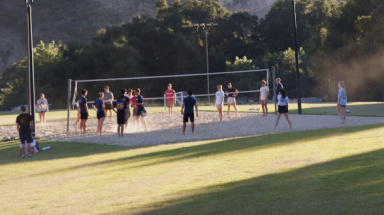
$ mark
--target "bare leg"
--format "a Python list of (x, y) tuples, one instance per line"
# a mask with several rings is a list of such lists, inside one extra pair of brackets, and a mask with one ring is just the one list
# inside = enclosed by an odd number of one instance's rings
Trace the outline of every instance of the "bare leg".
[(263, 116), (265, 116), (265, 108), (264, 101), (261, 101), (262, 110), (263, 112)]
[(147, 131), (147, 127), (145, 119), (145, 117), (141, 117), (143, 125), (144, 125), (145, 131)]
[(194, 122), (191, 122), (192, 134), (194, 134), (195, 125)]
[(120, 137), (120, 124), (118, 124), (117, 129), (118, 137)]
[(100, 131), (99, 135), (101, 136), (103, 123), (105, 119), (105, 117), (104, 117), (100, 119), (101, 123), (100, 124)]
[[(22, 144), (21, 151), (22, 155), (25, 155), (25, 144)], [(19, 153), (20, 153), (20, 152), (19, 151)]]
[(77, 118), (77, 120), (75, 124), (75, 131), (77, 131), (79, 120), (80, 122), (80, 115), (78, 115)]
[(124, 128), (124, 124), (123, 123), (120, 127), (120, 137), (123, 137)]
[(218, 109), (220, 121), (222, 121), (222, 113), (223, 115), (222, 107), (218, 108), (216, 109)]
[(27, 148), (28, 146), (27, 151), (28, 149), (28, 155), (31, 155), (31, 143), (27, 143)]
[(281, 117), (281, 113), (277, 113), (277, 116), (275, 126), (275, 130), (277, 126), (280, 118)]
[(290, 120), (288, 116), (288, 113), (284, 113), (284, 115), (286, 119), (288, 122), (290, 129), (292, 129), (291, 121)]
[(265, 100), (264, 103), (265, 108), (266, 112), (266, 117), (268, 115), (268, 111), (267, 100)]
[(230, 111), (231, 104), (228, 103), (228, 108), (227, 115), (229, 115)]
[(343, 116), (342, 120), (342, 124), (345, 124), (346, 116), (346, 107), (342, 107)]
[(183, 122), (183, 135), (185, 135), (186, 126), (186, 122)]
[(340, 113), (341, 106), (339, 105), (338, 104), (336, 111), (336, 112), (342, 121), (342, 125), (343, 124), (344, 118)]
[(125, 122), (125, 128), (129, 127), (128, 126), (129, 121), (130, 117), (128, 117)]
[(42, 113), (43, 124), (46, 124), (45, 113)]
[(42, 118), (42, 113), (39, 113), (39, 117), (41, 125), (43, 123)]
[(237, 113), (238, 113), (238, 109), (237, 108), (236, 103), (233, 103), (234, 108), (236, 112)]

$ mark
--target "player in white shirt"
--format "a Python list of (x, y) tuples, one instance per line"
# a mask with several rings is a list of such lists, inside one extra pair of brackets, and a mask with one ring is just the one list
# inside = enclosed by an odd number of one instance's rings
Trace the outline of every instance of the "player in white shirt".
[(216, 93), (215, 102), (215, 106), (218, 110), (220, 119), (220, 121), (222, 121), (223, 107), (223, 103), (225, 94), (224, 93), (222, 89), (222, 85), (217, 85), (217, 89), (218, 91)]
[(262, 107), (263, 112), (263, 116), (264, 116), (268, 115), (268, 111), (267, 102), (269, 94), (269, 89), (266, 85), (266, 81), (264, 80), (262, 80), (261, 84), (259, 100)]
[(287, 95), (286, 96), (286, 92), (284, 89), (280, 89), (277, 97), (278, 103), (278, 111), (275, 126), (275, 130), (277, 126), (280, 118), (283, 113), (285, 117), (288, 122), (290, 129), (292, 128), (291, 122), (288, 116), (288, 107), (289, 99)]

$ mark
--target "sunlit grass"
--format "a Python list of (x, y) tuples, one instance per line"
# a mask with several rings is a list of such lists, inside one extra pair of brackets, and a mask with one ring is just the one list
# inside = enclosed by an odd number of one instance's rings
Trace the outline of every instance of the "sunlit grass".
[(384, 147), (382, 143), (384, 127), (375, 125), (290, 133), (226, 140), (163, 145), (149, 147), (135, 148), (77, 143), (41, 142), (42, 146), (52, 145), (54, 149), (38, 154), (30, 159), (16, 158), (18, 143), (0, 143), (0, 201), (4, 203), (0, 205), (0, 212), (7, 214), (92, 214), (313, 214), (362, 214), (364, 207), (368, 212), (379, 214), (383, 208), (382, 199), (384, 192), (383, 179)]

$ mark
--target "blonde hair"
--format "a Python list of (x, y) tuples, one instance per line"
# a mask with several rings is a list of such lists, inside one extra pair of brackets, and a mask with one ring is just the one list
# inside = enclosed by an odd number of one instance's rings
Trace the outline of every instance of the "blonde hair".
[(344, 81), (339, 81), (338, 84), (339, 85), (343, 88), (345, 88), (345, 84)]
[(262, 79), (261, 84), (264, 84), (266, 87), (266, 82), (267, 81), (263, 80)]
[(218, 84), (217, 87), (221, 87), (219, 88), (222, 89), (222, 85)]
[(103, 92), (99, 92), (99, 97), (102, 98), (104, 97), (104, 93)]

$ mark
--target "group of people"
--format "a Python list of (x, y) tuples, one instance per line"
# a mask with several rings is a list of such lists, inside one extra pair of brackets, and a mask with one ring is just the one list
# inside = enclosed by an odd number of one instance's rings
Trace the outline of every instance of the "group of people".
[[(140, 95), (141, 91), (139, 88), (133, 89), (122, 89), (121, 94), (115, 102), (114, 98), (113, 93), (109, 91), (109, 86), (104, 86), (104, 92), (98, 92), (98, 99), (96, 99), (92, 105), (92, 107), (96, 112), (98, 122), (97, 129), (98, 135), (102, 135), (102, 129), (103, 123), (106, 117), (107, 117), (106, 113), (110, 113), (111, 120), (113, 117), (112, 111), (117, 114), (117, 122), (118, 126), (117, 129), (119, 137), (123, 137), (124, 128), (128, 128), (127, 127), (132, 114), (134, 122), (137, 126), (138, 131), (139, 130), (141, 121), (146, 131), (147, 129), (145, 118), (147, 114), (144, 104), (144, 98)], [(77, 131), (78, 124), (80, 121), (80, 127), (81, 133), (86, 133), (86, 123), (89, 116), (89, 111), (86, 96), (88, 95), (88, 91), (84, 89), (81, 94), (80, 98), (77, 102), (77, 113), (78, 117), (74, 127)], [(133, 110), (131, 115), (131, 109)]]

